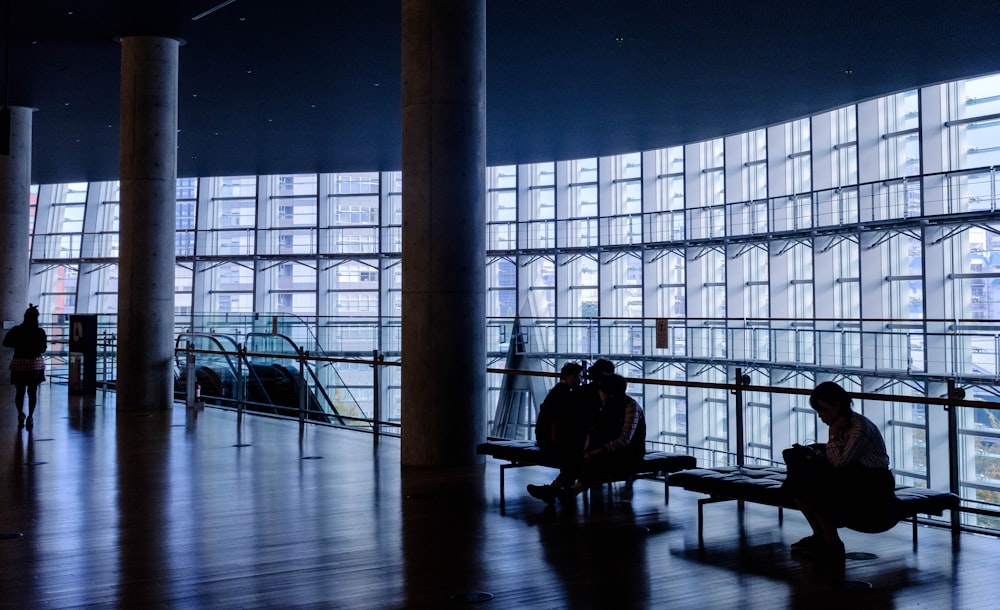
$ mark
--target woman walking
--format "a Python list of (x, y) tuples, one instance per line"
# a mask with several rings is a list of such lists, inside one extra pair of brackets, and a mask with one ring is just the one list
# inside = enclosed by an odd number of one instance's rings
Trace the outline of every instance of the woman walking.
[[(10, 381), (15, 387), (15, 406), (18, 411), (18, 423), (30, 431), (33, 426), (33, 416), (37, 403), (37, 386), (46, 379), (44, 374), (45, 366), (42, 355), (47, 349), (47, 336), (44, 330), (39, 327), (39, 311), (35, 305), (30, 304), (24, 315), (23, 322), (9, 330), (3, 340), (3, 346), (15, 349), (10, 365)], [(26, 392), (28, 397), (28, 412), (26, 417), (24, 411), (24, 399)]]

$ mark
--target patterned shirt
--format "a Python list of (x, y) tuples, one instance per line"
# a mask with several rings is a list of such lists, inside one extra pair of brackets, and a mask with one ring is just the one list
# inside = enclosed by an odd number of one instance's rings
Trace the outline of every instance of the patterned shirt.
[[(620, 432), (617, 437), (610, 440), (601, 446), (609, 453), (620, 451), (633, 444), (633, 438), (637, 444), (641, 439), (635, 439), (637, 433), (642, 427), (644, 435), (644, 427), (640, 425), (643, 419), (644, 415), (642, 408), (633, 398), (625, 396), (626, 400), (624, 411), (624, 421)], [(644, 437), (641, 441), (644, 447), (645, 440)]]
[(869, 468), (885, 469), (889, 468), (889, 460), (883, 438), (876, 425), (870, 420), (860, 413), (852, 412), (850, 426), (846, 431), (835, 436), (831, 434), (826, 445), (825, 453), (829, 462), (836, 468), (857, 465)]

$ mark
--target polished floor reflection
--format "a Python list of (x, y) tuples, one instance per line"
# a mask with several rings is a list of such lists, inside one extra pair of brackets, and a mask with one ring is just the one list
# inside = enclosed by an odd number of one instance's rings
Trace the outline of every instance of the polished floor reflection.
[(662, 483), (639, 480), (632, 490), (619, 486), (601, 498), (551, 510), (522, 492), (524, 483), (546, 481), (552, 471), (525, 467), (508, 472), (506, 510), (500, 511), (498, 462), (459, 471), (400, 471), (398, 440), (384, 439), (377, 446), (369, 435), (221, 411), (178, 408), (154, 415), (116, 412), (113, 394), (86, 400), (67, 396), (65, 386), (44, 386), (34, 431), (20, 430), (7, 393), (0, 424), (0, 607), (19, 608), (592, 608), (844, 608), (994, 608), (1000, 599), (1000, 579), (995, 576), (1000, 539), (964, 534), (956, 551), (946, 530), (921, 527), (918, 550), (913, 551), (908, 524), (878, 536), (846, 532), (847, 552), (867, 552), (877, 557), (831, 566), (792, 557), (787, 545), (807, 532), (805, 521), (793, 512), (779, 526), (774, 509), (751, 505), (741, 519), (732, 503), (707, 506), (704, 544), (697, 542), (696, 495), (672, 489), (670, 506), (664, 506)]

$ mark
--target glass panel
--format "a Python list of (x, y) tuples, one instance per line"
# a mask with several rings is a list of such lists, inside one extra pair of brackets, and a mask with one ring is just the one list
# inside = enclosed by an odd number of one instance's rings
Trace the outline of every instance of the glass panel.
[(487, 315), (493, 317), (497, 316), (510, 317), (515, 316), (517, 311), (516, 294), (517, 267), (511, 260), (504, 258), (492, 260), (487, 266)]
[(79, 265), (59, 264), (61, 265), (48, 265), (41, 269), (32, 272), (36, 275), (42, 291), (36, 300), (40, 311), (55, 316), (76, 312), (76, 297), (79, 274)]
[(919, 113), (919, 96), (916, 90), (904, 92), (879, 99), (881, 137), (879, 141), (880, 153), (880, 176), (883, 180), (918, 175), (920, 166)]

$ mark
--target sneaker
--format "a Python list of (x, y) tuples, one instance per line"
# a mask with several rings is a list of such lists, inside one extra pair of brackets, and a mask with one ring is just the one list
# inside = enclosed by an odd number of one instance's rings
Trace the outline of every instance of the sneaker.
[(33, 426), (33, 417), (29, 416), (25, 419), (24, 425), (27, 430), (32, 430)]
[(533, 497), (541, 500), (549, 505), (553, 505), (559, 492), (552, 485), (538, 485), (528, 484), (527, 489), (528, 493)]

